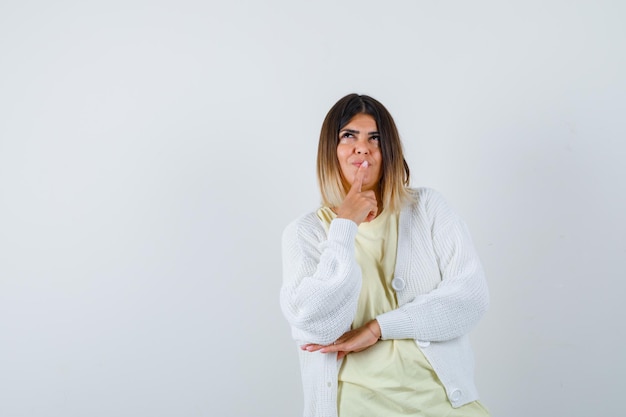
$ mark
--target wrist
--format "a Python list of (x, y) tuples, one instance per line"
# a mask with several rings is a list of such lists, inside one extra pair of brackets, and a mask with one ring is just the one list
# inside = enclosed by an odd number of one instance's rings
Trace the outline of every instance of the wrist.
[(381, 339), (381, 330), (379, 325), (376, 319), (374, 319), (365, 324), (367, 325), (366, 326), (371, 333), (377, 338), (375, 339)]

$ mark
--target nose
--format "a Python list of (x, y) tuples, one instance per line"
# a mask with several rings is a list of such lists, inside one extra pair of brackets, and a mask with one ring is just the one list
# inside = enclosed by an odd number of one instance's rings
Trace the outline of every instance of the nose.
[(367, 144), (362, 142), (363, 141), (358, 141), (355, 146), (355, 153), (360, 154), (364, 154), (366, 155), (370, 153), (370, 152), (369, 148)]

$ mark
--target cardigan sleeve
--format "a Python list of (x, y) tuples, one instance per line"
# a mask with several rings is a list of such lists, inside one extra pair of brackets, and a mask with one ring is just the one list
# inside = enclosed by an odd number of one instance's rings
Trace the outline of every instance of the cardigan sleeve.
[(361, 284), (361, 272), (356, 261), (354, 252), (355, 238), (358, 229), (356, 224), (350, 220), (336, 219), (331, 222), (327, 236), (318, 218), (311, 214), (294, 222), (285, 229), (282, 242), (283, 260), (283, 282), (280, 294), (280, 303), (283, 314), (291, 326), (294, 339), (301, 343), (331, 344), (350, 328), (356, 311)]
[[(483, 270), (466, 225), (450, 208), (440, 195), (430, 190), (430, 199), (425, 211), (431, 227), (428, 234), (432, 241), (432, 254), (438, 264), (441, 280), (437, 286), (429, 292), (417, 295), (414, 299), (395, 310), (377, 316), (383, 339), (396, 339), (411, 338), (422, 341), (445, 341), (467, 334), (475, 326), (486, 311), (489, 304), (489, 294)], [(409, 271), (414, 271), (422, 254), (409, 253)]]

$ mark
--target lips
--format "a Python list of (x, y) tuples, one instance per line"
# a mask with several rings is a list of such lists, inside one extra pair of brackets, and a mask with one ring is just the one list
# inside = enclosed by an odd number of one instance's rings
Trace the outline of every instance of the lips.
[[(358, 168), (359, 167), (360, 167), (363, 162), (365, 162), (365, 160), (360, 160), (362, 161), (356, 161), (350, 163)], [(368, 161), (368, 166), (371, 166), (371, 162)]]

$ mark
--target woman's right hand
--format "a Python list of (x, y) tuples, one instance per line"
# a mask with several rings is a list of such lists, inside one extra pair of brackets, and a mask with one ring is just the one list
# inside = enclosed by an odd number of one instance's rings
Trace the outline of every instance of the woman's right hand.
[(337, 218), (342, 218), (352, 220), (358, 225), (363, 222), (368, 222), (374, 219), (378, 212), (378, 206), (375, 192), (371, 190), (365, 191), (361, 190), (366, 171), (368, 167), (367, 161), (364, 161), (357, 170), (352, 186), (341, 205), (336, 210), (337, 214)]

